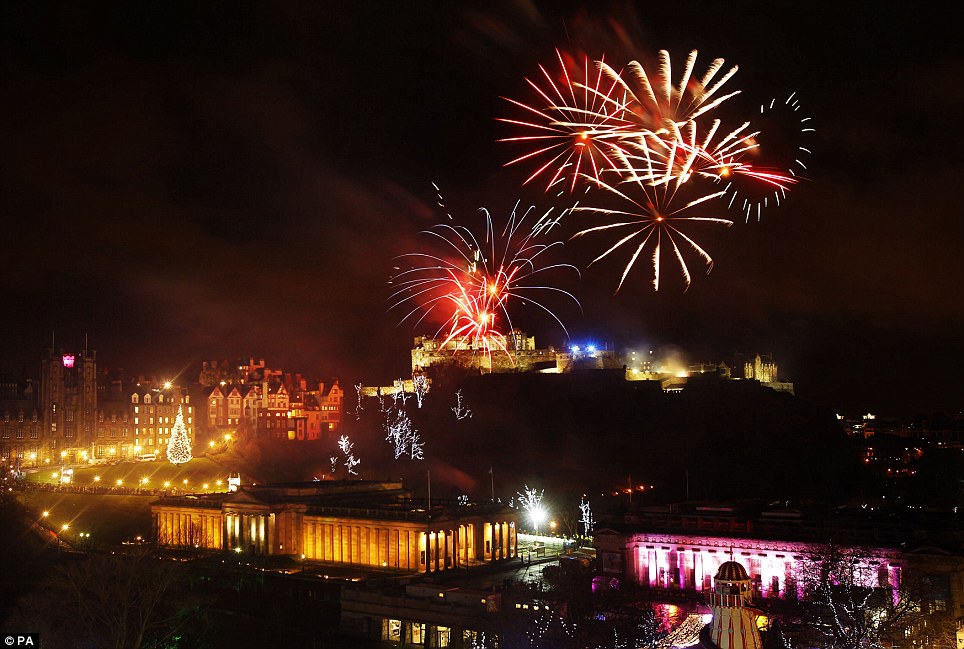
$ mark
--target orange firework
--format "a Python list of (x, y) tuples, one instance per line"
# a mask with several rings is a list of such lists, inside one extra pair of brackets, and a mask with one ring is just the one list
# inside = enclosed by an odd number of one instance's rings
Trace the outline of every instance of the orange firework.
[(583, 70), (575, 71), (576, 65), (565, 61), (562, 54), (556, 50), (561, 74), (555, 79), (543, 66), (539, 66), (546, 85), (545, 90), (531, 80), (525, 79), (538, 96), (532, 105), (504, 98), (525, 113), (525, 119), (498, 118), (503, 122), (522, 127), (531, 134), (504, 138), (500, 141), (535, 145), (536, 149), (513, 159), (507, 165), (536, 160), (539, 166), (522, 184), (527, 183), (544, 174), (548, 176), (547, 191), (557, 184), (569, 180), (568, 191), (573, 191), (579, 178), (589, 176), (598, 182), (601, 174), (614, 166), (612, 156), (621, 146), (621, 139), (638, 131), (638, 127), (626, 109), (624, 94), (615, 80), (604, 78), (603, 71), (584, 57)]
[(396, 288), (390, 297), (392, 310), (408, 303), (412, 306), (401, 322), (417, 317), (416, 326), (430, 316), (441, 316), (443, 322), (435, 334), (445, 348), (481, 350), (490, 355), (494, 352), (509, 353), (513, 328), (511, 314), (513, 303), (535, 306), (551, 316), (565, 331), (561, 320), (536, 296), (562, 294), (579, 304), (571, 293), (555, 286), (533, 282), (552, 269), (577, 270), (572, 265), (546, 263), (549, 251), (563, 242), (539, 243), (540, 239), (557, 223), (551, 217), (551, 210), (538, 219), (531, 229), (523, 231), (523, 223), (534, 208), (530, 208), (520, 218), (514, 210), (501, 233), (495, 229), (489, 212), (483, 209), (486, 228), (481, 242), (472, 230), (464, 226), (441, 223), (424, 232), (436, 245), (434, 251), (409, 253), (399, 257), (414, 263), (411, 267), (399, 269), (389, 282)]
[[(616, 232), (618, 240), (589, 264), (595, 263), (620, 250), (630, 250), (630, 256), (625, 265), (616, 290), (618, 292), (641, 255), (651, 249), (654, 290), (659, 290), (663, 250), (667, 247), (678, 264), (687, 289), (691, 282), (691, 273), (683, 255), (684, 249), (694, 252), (705, 262), (707, 274), (712, 270), (713, 260), (705, 249), (679, 228), (684, 224), (700, 222), (731, 226), (731, 220), (693, 214), (694, 208), (719, 198), (723, 191), (699, 195), (683, 202), (679, 185), (654, 182), (664, 172), (653, 165), (653, 157), (639, 156), (629, 157), (623, 156), (620, 174), (623, 179), (620, 184), (627, 185), (633, 195), (611, 184), (601, 183), (600, 187), (629, 206), (625, 210), (588, 206), (576, 206), (570, 209), (574, 213), (586, 213), (605, 219), (610, 222), (580, 230), (574, 238), (597, 232)], [(677, 240), (686, 245), (683, 249)]]

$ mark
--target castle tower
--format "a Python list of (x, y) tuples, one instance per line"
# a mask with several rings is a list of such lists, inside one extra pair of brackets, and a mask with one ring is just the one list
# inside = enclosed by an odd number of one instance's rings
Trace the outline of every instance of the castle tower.
[(721, 649), (761, 649), (761, 640), (756, 622), (760, 612), (750, 606), (752, 600), (751, 581), (743, 565), (731, 559), (721, 565), (715, 577), (713, 592), (707, 595), (708, 603), (713, 611), (713, 619), (710, 629), (710, 639), (715, 646)]

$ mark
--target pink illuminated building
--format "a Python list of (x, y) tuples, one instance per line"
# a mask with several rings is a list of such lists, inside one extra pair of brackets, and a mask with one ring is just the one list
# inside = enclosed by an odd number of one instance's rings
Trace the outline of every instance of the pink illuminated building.
[[(618, 573), (631, 582), (644, 587), (697, 594), (713, 592), (714, 578), (722, 565), (733, 558), (746, 566), (752, 595), (759, 598), (797, 599), (803, 596), (803, 574), (809, 567), (813, 557), (821, 550), (822, 544), (804, 542), (639, 532), (628, 534), (602, 529), (596, 533), (596, 548), (601, 557), (603, 570), (610, 573)], [(867, 559), (868, 586), (898, 588), (906, 562), (898, 550), (885, 548), (862, 548)]]

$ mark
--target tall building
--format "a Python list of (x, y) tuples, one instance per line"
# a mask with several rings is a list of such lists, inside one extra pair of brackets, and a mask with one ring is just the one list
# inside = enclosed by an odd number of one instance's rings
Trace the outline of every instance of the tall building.
[(39, 459), (73, 463), (87, 460), (95, 440), (97, 420), (97, 386), (96, 351), (89, 350), (56, 353), (50, 348), (47, 356), (41, 363), (41, 379), (40, 400), (42, 428)]

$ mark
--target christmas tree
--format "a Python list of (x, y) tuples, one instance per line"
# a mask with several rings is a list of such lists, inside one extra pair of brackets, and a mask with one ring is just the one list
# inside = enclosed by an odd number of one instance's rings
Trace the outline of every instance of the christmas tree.
[(176, 465), (186, 463), (192, 459), (191, 444), (184, 422), (181, 405), (179, 407), (175, 422), (168, 445), (167, 452), (167, 458), (171, 463)]

